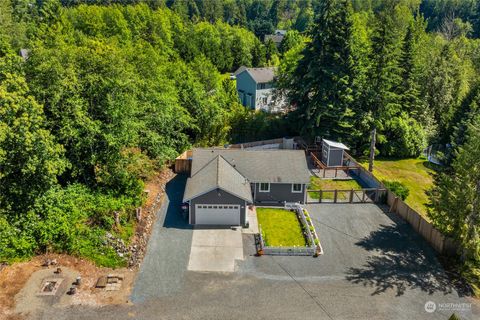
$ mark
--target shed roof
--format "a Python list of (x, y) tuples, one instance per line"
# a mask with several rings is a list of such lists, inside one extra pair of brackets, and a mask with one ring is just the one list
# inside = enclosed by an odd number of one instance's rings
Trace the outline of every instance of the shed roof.
[(219, 188), (248, 202), (252, 202), (251, 188), (249, 183), (246, 178), (242, 175), (220, 155), (219, 155), (209, 161), (205, 166), (190, 177), (187, 181), (183, 201), (185, 202), (206, 193)]
[(251, 182), (290, 183), (300, 183), (305, 184), (309, 183), (310, 175), (304, 151), (300, 150), (255, 150), (233, 149), (223, 149), (208, 148), (204, 149), (193, 149), (192, 172), (192, 177), (202, 170), (213, 159), (218, 156), (222, 156), (227, 162)]
[(328, 140), (326, 139), (322, 139), (324, 143), (325, 143), (330, 146), (333, 147), (345, 150), (350, 150), (347, 146), (342, 143)]

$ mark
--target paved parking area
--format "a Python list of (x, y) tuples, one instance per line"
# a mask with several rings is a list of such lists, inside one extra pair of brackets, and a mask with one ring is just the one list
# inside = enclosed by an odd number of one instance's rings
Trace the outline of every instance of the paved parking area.
[[(431, 248), (403, 221), (387, 214), (374, 204), (318, 204), (307, 207), (321, 239), (325, 254), (317, 258), (309, 257), (254, 257), (253, 235), (243, 233), (245, 261), (238, 261), (234, 273), (196, 272), (187, 270), (193, 231), (179, 222), (164, 223), (160, 218), (156, 227), (156, 234), (150, 241), (149, 248), (132, 295), (133, 304), (103, 307), (87, 306), (74, 306), (67, 309), (46, 309), (39, 319), (100, 319), (113, 320), (136, 319), (321, 319), (329, 320), (373, 319), (426, 319), (448, 319), (454, 311), (461, 319), (480, 319), (479, 303), (468, 297), (450, 282)], [(437, 303), (437, 311), (428, 314), (424, 307), (427, 300)], [(446, 303), (452, 303), (457, 310), (440, 307)]]
[(194, 228), (189, 261), (188, 270), (192, 271), (213, 272), (234, 272), (235, 260), (243, 260), (243, 250), (242, 233), (241, 229), (227, 229), (213, 228), (209, 229), (201, 228)]

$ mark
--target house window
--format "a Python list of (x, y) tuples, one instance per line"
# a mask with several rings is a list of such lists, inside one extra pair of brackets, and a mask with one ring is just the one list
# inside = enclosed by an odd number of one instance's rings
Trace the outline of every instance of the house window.
[(262, 103), (265, 105), (266, 105), (268, 100), (267, 97), (263, 97), (262, 99)]
[(301, 193), (303, 190), (303, 185), (301, 184), (292, 184), (292, 193)]
[(259, 192), (270, 192), (270, 184), (268, 183), (260, 183), (259, 188)]
[(266, 88), (266, 84), (264, 83), (259, 83), (258, 85), (258, 89), (260, 89), (261, 90)]

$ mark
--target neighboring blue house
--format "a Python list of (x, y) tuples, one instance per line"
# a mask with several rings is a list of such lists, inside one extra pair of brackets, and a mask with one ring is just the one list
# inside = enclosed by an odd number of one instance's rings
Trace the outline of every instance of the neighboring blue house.
[(280, 112), (285, 110), (285, 100), (275, 96), (275, 89), (274, 85), (275, 69), (274, 67), (253, 68), (248, 68), (242, 65), (235, 73), (237, 89), (240, 101), (245, 106), (257, 110), (262, 110), (268, 112)]

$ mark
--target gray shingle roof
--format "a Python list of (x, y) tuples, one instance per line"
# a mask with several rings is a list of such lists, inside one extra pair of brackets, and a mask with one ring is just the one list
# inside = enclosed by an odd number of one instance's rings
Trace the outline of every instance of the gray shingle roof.
[(269, 40), (269, 39), (273, 41), (273, 42), (277, 44), (281, 43), (284, 37), (284, 35), (278, 34), (280, 35), (274, 34), (270, 35), (265, 35), (265, 42)]
[(185, 202), (205, 193), (219, 188), (225, 191), (249, 202), (253, 202), (252, 199), (250, 183), (231, 165), (221, 156), (217, 155), (216, 157), (210, 159), (210, 161), (194, 174), (187, 180), (183, 201)]
[(203, 169), (211, 160), (220, 155), (232, 166), (246, 178), (251, 182), (290, 183), (300, 183), (305, 184), (309, 183), (310, 177), (305, 155), (302, 150), (253, 150), (231, 149), (222, 149), (208, 148), (206, 149), (194, 149), (192, 159), (192, 177), (203, 170)]
[(265, 67), (261, 68), (247, 68), (245, 69), (257, 83), (268, 83), (273, 81), (274, 80), (275, 72), (275, 68), (273, 67)]
[(245, 66), (240, 66), (234, 73), (235, 77), (236, 76), (246, 70), (248, 68)]

